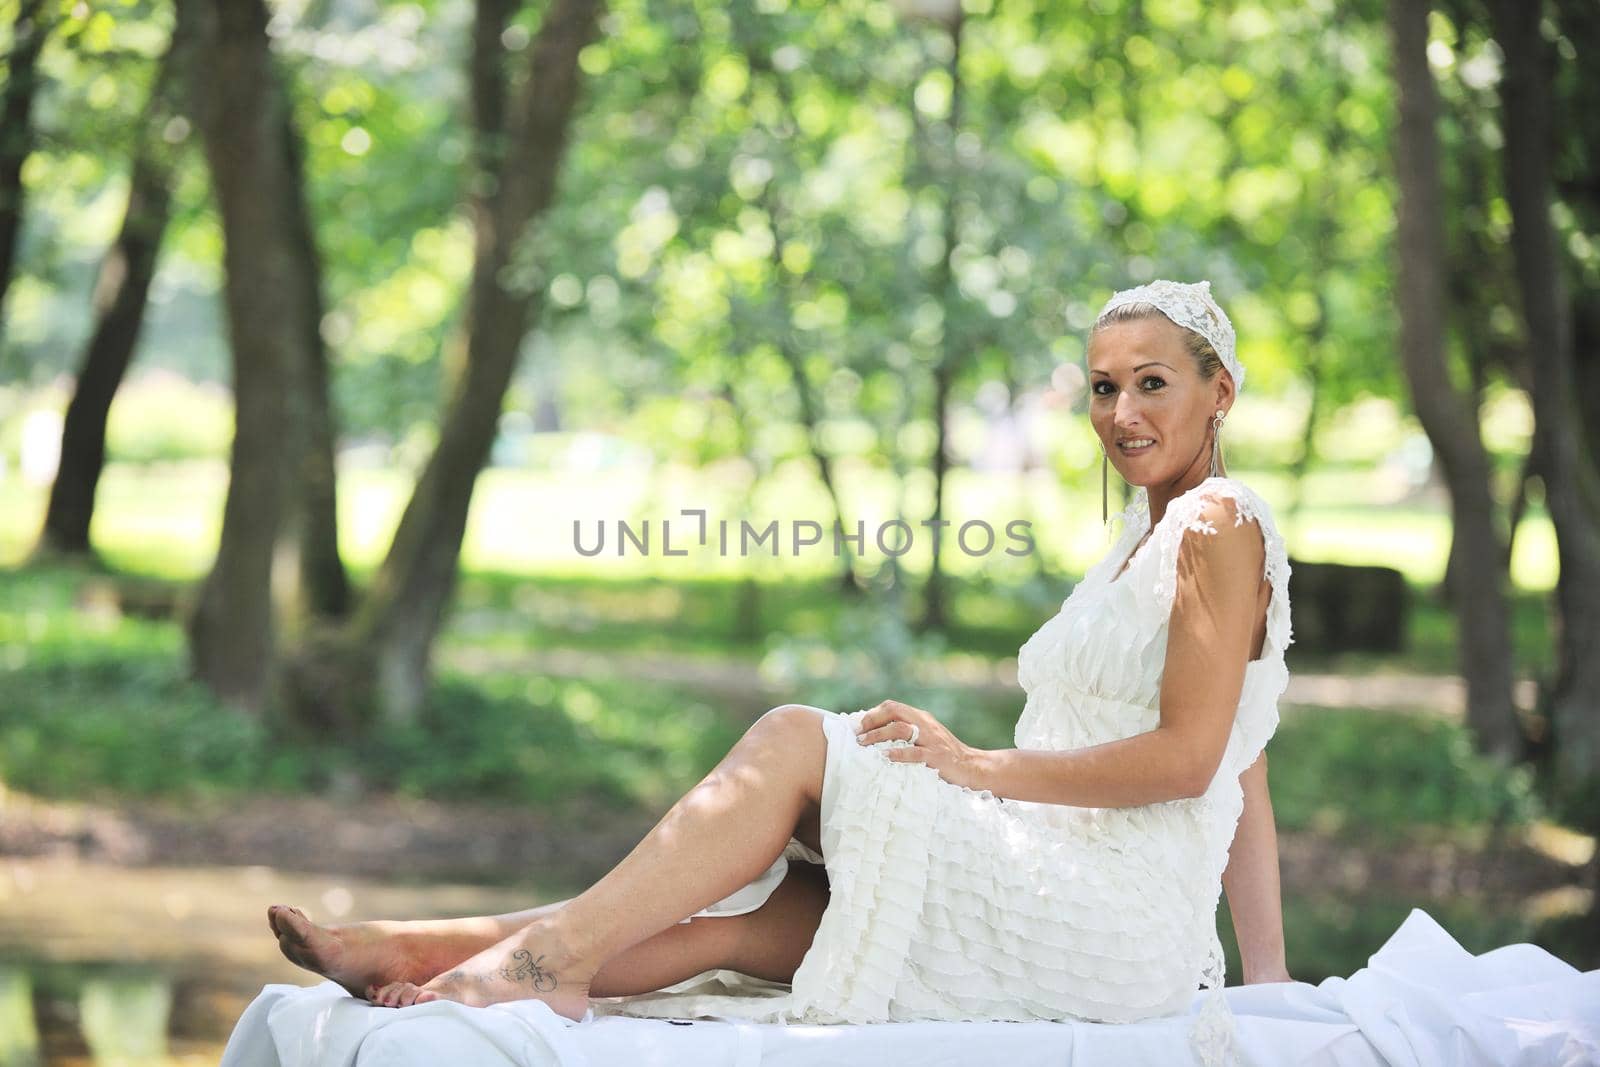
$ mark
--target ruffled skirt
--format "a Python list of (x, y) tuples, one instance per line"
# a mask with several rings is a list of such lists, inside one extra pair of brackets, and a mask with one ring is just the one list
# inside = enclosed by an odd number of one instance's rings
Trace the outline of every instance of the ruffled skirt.
[(861, 746), (856, 739), (863, 710), (846, 715), (816, 708), (828, 742), (821, 809), (822, 858), (795, 840), (760, 878), (697, 916), (737, 915), (761, 906), (795, 860), (824, 861), (831, 895), (813, 942), (789, 985), (761, 980), (726, 970), (710, 971), (648, 995), (595, 999), (594, 1013), (655, 1017), (729, 1017), (765, 1022), (843, 1023), (1078, 1019), (1121, 1022), (1187, 1012), (1194, 998), (1207, 944), (1195, 936), (1196, 902), (1185, 897), (1183, 870), (1163, 870), (1164, 861), (1185, 852), (1153, 841), (1114, 842), (1093, 831), (1091, 822), (1072, 823), (1057, 806), (1017, 803), (951, 784), (925, 764), (892, 762), (883, 750), (906, 742)]

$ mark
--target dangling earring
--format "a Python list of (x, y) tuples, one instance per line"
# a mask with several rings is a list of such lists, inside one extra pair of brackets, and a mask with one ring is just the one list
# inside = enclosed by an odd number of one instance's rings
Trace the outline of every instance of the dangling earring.
[(1213, 444), (1211, 462), (1211, 477), (1221, 477), (1219, 469), (1221, 461), (1220, 444), (1220, 435), (1224, 415), (1223, 411), (1216, 411), (1213, 421)]
[(1109, 522), (1108, 510), (1108, 455), (1102, 446), (1103, 461), (1102, 466), (1102, 499), (1103, 525)]

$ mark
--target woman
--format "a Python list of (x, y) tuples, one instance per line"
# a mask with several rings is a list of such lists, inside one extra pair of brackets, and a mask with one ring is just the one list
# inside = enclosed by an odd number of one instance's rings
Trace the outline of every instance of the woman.
[(1214, 989), (1196, 1031), (1208, 1061), (1219, 1057), (1229, 1038), (1214, 910), (1226, 887), (1249, 981), (1285, 981), (1275, 840), (1263, 748), (1275, 728), (1291, 638), (1287, 557), (1264, 501), (1224, 472), (1218, 438), (1244, 377), (1228, 319), (1210, 297), (1209, 286), (1160, 281), (1115, 294), (1098, 317), (1087, 345), (1091, 420), (1108, 460), (1138, 491), (1116, 545), (1019, 651), (1019, 679), (1028, 695), (1011, 750), (975, 750), (925, 711), (892, 701), (847, 715), (796, 704), (771, 709), (611, 872), (577, 898), (495, 918), (318, 927), (293, 908), (273, 907), (268, 917), (286, 956), (382, 1006), (402, 1006), (444, 997), (473, 1004), (537, 997), (571, 1020), (597, 1006), (609, 1013), (819, 1022), (1073, 1018), (1125, 1022), (1188, 1011), (1198, 984)]

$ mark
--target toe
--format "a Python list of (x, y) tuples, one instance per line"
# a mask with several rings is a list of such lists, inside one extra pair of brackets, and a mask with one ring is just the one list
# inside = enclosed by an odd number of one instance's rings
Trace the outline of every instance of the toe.
[(421, 1004), (445, 999), (438, 993), (434, 991), (424, 989), (419, 991), (415, 999), (414, 1003)]
[(297, 909), (290, 908), (281, 915), (281, 923), (285, 936), (298, 943), (306, 943), (314, 925)]
[(399, 1007), (410, 1006), (417, 1002), (417, 997), (423, 992), (420, 988), (410, 982), (401, 984), (401, 990), (399, 996)]

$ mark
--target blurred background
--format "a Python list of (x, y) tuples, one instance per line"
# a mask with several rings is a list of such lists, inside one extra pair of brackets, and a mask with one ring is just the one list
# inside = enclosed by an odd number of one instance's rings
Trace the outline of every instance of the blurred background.
[[(286, 900), (328, 920), (502, 911), (572, 894), (610, 867), (766, 708), (791, 700), (849, 711), (891, 697), (929, 709), (978, 747), (1007, 747), (1022, 705), (1015, 654), (1109, 546), (1082, 369), (1084, 335), (1112, 290), (1158, 277), (1208, 280), (1235, 323), (1249, 380), (1223, 434), (1228, 467), (1270, 500), (1294, 564), (1292, 678), (1271, 752), (1290, 972), (1308, 982), (1359, 969), (1413, 907), (1425, 908), (1472, 952), (1522, 940), (1594, 968), (1600, 712), (1600, 5), (1519, 0), (893, 0), (0, 0), (0, 1063), (213, 1063), (239, 1011), (264, 981), (312, 981), (278, 958), (262, 908)], [(741, 522), (779, 538), (740, 552)]]

